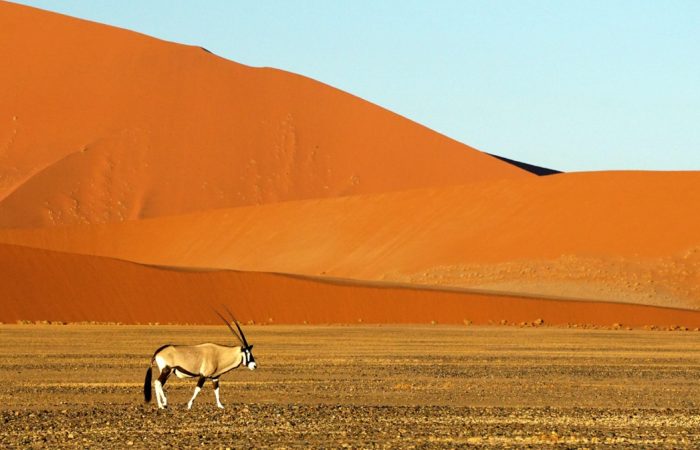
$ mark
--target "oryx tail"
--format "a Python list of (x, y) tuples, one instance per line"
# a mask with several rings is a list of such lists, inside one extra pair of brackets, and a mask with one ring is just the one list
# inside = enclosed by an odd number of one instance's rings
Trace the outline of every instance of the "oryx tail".
[(144, 399), (146, 403), (150, 403), (152, 396), (151, 386), (152, 376), (152, 367), (149, 367), (146, 373), (144, 384)]

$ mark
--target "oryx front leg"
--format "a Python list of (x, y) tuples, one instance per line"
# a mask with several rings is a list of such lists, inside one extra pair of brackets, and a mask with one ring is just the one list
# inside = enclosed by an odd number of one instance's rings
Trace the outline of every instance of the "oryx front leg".
[(195, 388), (194, 393), (192, 397), (189, 401), (187, 405), (190, 410), (192, 406), (195, 399), (201, 390), (205, 383), (205, 377), (200, 377)]
[(219, 389), (220, 385), (218, 379), (215, 379), (211, 381), (213, 381), (215, 397), (216, 399), (217, 407), (221, 409), (224, 409), (224, 405), (220, 402), (220, 396)]

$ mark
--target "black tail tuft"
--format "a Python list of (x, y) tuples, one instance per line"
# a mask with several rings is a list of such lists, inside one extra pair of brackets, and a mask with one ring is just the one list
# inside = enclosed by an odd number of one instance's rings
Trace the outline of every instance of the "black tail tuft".
[(146, 403), (150, 402), (151, 401), (152, 393), (151, 389), (152, 389), (151, 385), (152, 377), (152, 367), (149, 367), (146, 373), (144, 384), (144, 398)]

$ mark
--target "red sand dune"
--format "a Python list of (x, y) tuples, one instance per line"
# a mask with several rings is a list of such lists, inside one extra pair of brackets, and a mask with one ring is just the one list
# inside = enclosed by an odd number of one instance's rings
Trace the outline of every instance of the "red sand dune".
[(0, 76), (0, 227), (22, 227), (85, 223), (100, 223), (278, 201), (378, 192), (510, 177), (531, 177), (528, 173), (363, 100), (313, 80), (279, 70), (247, 67), (211, 54), (202, 49), (158, 40), (145, 35), (0, 1), (0, 60), (4, 61)]
[(510, 323), (532, 322), (540, 318), (547, 324), (583, 323), (606, 326), (619, 322), (629, 326), (650, 325), (700, 327), (700, 312), (610, 303), (574, 302), (398, 287), (387, 287), (324, 281), (279, 275), (228, 271), (210, 272), (189, 272), (159, 269), (105, 258), (60, 253), (0, 244), (0, 297), (5, 299), (0, 314), (0, 321), (11, 322), (18, 320), (83, 321), (116, 321), (126, 323), (218, 323), (209, 306), (229, 305), (244, 323), (251, 320), (261, 323), (381, 323), (463, 323), (466, 319), (478, 325), (504, 319)]
[(692, 231), (700, 228), (700, 217), (685, 206), (700, 204), (700, 173), (612, 172), (568, 174), (521, 180), (512, 180), (372, 195), (273, 204), (263, 206), (210, 211), (183, 216), (96, 226), (57, 227), (38, 230), (0, 230), (0, 241), (69, 252), (107, 256), (157, 265), (287, 273), (455, 287), (466, 287), (560, 297), (617, 301), (694, 309), (700, 309), (700, 235)]
[[(360, 99), (310, 79), (274, 69), (256, 69), (225, 60), (196, 47), (165, 42), (135, 33), (0, 1), (0, 144), (0, 242), (38, 248), (0, 246), (2, 317), (10, 321), (18, 319), (189, 322), (210, 321), (201, 304), (243, 299), (241, 317), (282, 322), (395, 322), (528, 321), (543, 317), (548, 323), (696, 324), (700, 297), (700, 217), (693, 208), (700, 203), (700, 172), (651, 173), (625, 172), (565, 174), (539, 178)], [(167, 270), (132, 263), (177, 267)], [(268, 272), (304, 275), (297, 278)]]

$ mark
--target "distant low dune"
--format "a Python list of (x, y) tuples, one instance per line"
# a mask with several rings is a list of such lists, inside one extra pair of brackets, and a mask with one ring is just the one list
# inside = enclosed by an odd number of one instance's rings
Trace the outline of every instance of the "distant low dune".
[(464, 323), (485, 324), (490, 323), (563, 325), (570, 324), (612, 326), (617, 322), (625, 326), (700, 327), (700, 312), (622, 304), (549, 300), (502, 295), (490, 295), (392, 286), (370, 285), (354, 282), (328, 281), (282, 275), (226, 271), (194, 272), (161, 269), (105, 258), (58, 253), (15, 246), (0, 245), (0, 296), (3, 300), (0, 321), (88, 321), (134, 323), (219, 323), (210, 308), (226, 304), (235, 310), (241, 321), (262, 323)]

